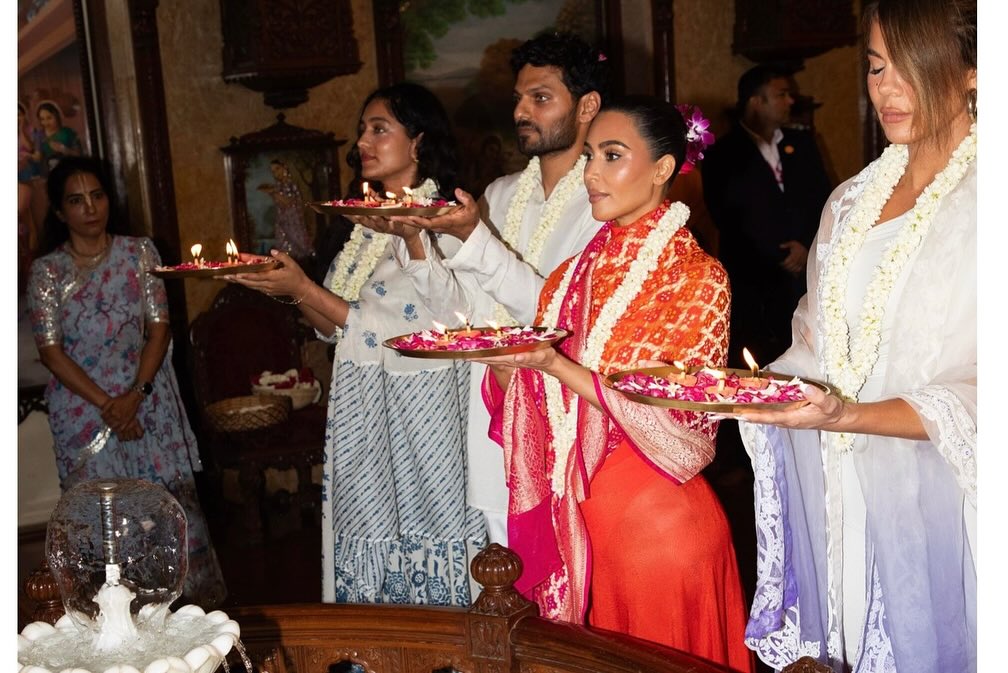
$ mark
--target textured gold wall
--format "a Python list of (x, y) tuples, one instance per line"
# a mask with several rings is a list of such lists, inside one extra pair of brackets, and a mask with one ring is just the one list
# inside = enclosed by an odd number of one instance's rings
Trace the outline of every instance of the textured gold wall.
[[(159, 4), (158, 21), (168, 123), (181, 246), (185, 252), (193, 242), (202, 241), (205, 250), (223, 253), (225, 241), (233, 235), (223, 157), (220, 148), (229, 144), (229, 138), (262, 129), (276, 122), (276, 111), (264, 104), (262, 95), (239, 85), (226, 85), (222, 78), (222, 44), (219, 3), (202, 0), (175, 0)], [(285, 112), (289, 124), (336, 133), (336, 137), (351, 141), (355, 138), (359, 103), (377, 85), (372, 8), (369, 0), (353, 0), (354, 31), (363, 65), (359, 73), (336, 78), (310, 90), (308, 102)], [(209, 280), (185, 280), (189, 321), (208, 307), (224, 282)], [(342, 183), (347, 185), (346, 144), (341, 147), (339, 159)]]
[[(222, 79), (219, 3), (202, 0), (176, 0), (159, 5), (158, 18), (169, 130), (182, 250), (198, 240), (209, 250), (223, 250), (224, 241), (233, 236), (221, 148), (228, 144), (230, 138), (267, 127), (275, 121), (276, 112), (264, 104), (261, 95), (238, 85), (226, 85)], [(699, 104), (712, 120), (715, 133), (724, 133), (730, 123), (724, 111), (734, 105), (737, 77), (753, 63), (731, 53), (735, 0), (675, 0), (676, 87), (679, 101)], [(836, 182), (853, 174), (862, 167), (859, 50), (854, 46), (834, 50), (806, 61), (806, 69), (796, 76), (802, 92), (823, 103), (816, 113), (816, 124), (828, 169)], [(332, 132), (349, 143), (354, 139), (359, 102), (377, 85), (372, 7), (368, 0), (353, 0), (354, 30), (363, 64), (360, 72), (332, 80), (311, 90), (308, 102), (286, 112), (289, 124)], [(650, 49), (650, 36), (634, 19), (649, 12), (649, 1), (623, 0), (626, 29), (633, 33), (628, 42), (635, 58), (642, 49)], [(223, 284), (218, 281), (186, 280), (189, 320), (206, 308)], [(344, 144), (339, 157), (343, 185), (347, 182)]]
[[(737, 78), (754, 63), (747, 58), (732, 54), (734, 0), (675, 0), (675, 42), (677, 97), (679, 101), (699, 104), (712, 122), (715, 134), (720, 135), (728, 130), (730, 122), (724, 111), (735, 106)], [(860, 79), (859, 46), (836, 48), (806, 61), (806, 68), (795, 76), (802, 94), (810, 95), (823, 104), (815, 113), (816, 128), (828, 171), (835, 182), (851, 176), (862, 167), (861, 131), (859, 99), (863, 84)]]

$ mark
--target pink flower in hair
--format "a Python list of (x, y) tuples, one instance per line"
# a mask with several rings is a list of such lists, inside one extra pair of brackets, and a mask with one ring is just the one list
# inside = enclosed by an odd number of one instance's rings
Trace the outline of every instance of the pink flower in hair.
[(598, 55), (598, 62), (602, 62), (607, 61), (607, 58), (604, 53), (600, 51)]
[(681, 172), (687, 174), (703, 157), (703, 151), (715, 141), (715, 135), (709, 131), (710, 121), (704, 117), (699, 107), (691, 104), (677, 104), (676, 107), (682, 116), (686, 125), (687, 157)]

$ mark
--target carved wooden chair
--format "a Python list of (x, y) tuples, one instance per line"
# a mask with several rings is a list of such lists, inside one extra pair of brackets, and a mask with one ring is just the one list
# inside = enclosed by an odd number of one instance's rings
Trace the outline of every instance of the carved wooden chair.
[(286, 421), (261, 430), (238, 432), (220, 432), (206, 418), (206, 407), (219, 400), (249, 395), (252, 377), (266, 370), (281, 372), (302, 366), (301, 347), (314, 334), (298, 320), (299, 313), (296, 308), (276, 301), (265, 295), (236, 284), (228, 284), (218, 294), (209, 310), (196, 317), (190, 329), (192, 374), (195, 394), (201, 410), (200, 439), (211, 470), (219, 480), (223, 469), (237, 469), (243, 507), (244, 540), (255, 541), (262, 538), (263, 528), (261, 510), (266, 468), (297, 469), (298, 486), (295, 493), (280, 492), (277, 505), (293, 506), (313, 520), (320, 507), (320, 495), (311, 480), (311, 468), (321, 462), (326, 410), (323, 401), (291, 412)]

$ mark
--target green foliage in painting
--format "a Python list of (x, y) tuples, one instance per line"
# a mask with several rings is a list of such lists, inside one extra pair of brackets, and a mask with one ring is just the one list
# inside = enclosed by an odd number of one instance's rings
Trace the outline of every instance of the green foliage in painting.
[(414, 0), (403, 4), (401, 14), (404, 36), (404, 68), (406, 72), (426, 68), (434, 63), (436, 56), (434, 41), (445, 35), (452, 25), (472, 16), (483, 18), (504, 15), (507, 4), (518, 4), (525, 0)]

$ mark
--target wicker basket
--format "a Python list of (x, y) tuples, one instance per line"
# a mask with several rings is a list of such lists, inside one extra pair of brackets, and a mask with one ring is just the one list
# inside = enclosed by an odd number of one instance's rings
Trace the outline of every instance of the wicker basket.
[(262, 429), (285, 421), (288, 417), (291, 405), (289, 398), (281, 396), (267, 395), (251, 395), (220, 400), (208, 406), (205, 411), (209, 420), (216, 430), (223, 432), (237, 432)]
[(321, 395), (321, 386), (318, 381), (315, 381), (315, 385), (309, 388), (275, 388), (268, 386), (252, 385), (252, 393), (256, 395), (269, 395), (282, 396), (290, 398), (293, 410), (298, 410), (318, 401)]

